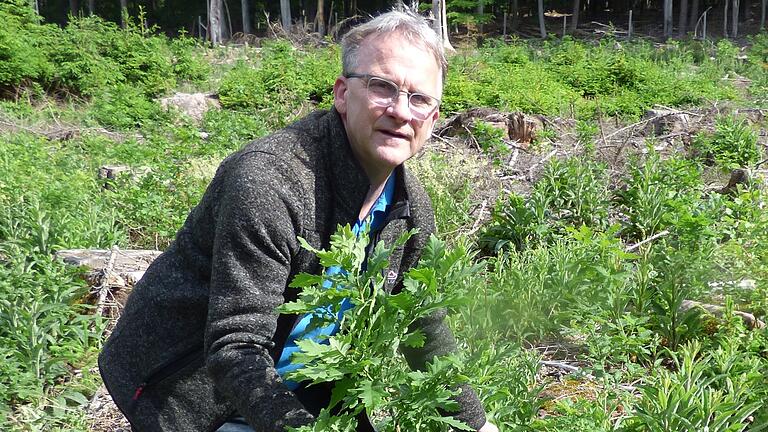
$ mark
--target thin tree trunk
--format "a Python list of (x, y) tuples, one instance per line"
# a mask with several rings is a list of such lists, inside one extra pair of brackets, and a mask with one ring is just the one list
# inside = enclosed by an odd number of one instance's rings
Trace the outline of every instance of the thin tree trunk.
[(30, 3), (30, 4), (37, 15), (39, 15), (39, 5), (38, 0), (31, 0)]
[(512, 0), (512, 5), (511, 9), (512, 17), (512, 21), (510, 27), (513, 31), (517, 30), (517, 29), (519, 25), (519, 7), (518, 0)]
[(441, 12), (440, 0), (432, 0), (432, 8), (431, 10), (433, 18), (433, 29), (435, 33), (442, 36), (442, 31), (441, 27), (442, 21), (440, 16)]
[(766, 11), (768, 7), (768, 0), (762, 0), (761, 11), (761, 16), (760, 27), (762, 30), (765, 26), (766, 20)]
[(547, 36), (545, 24), (544, 9), (543, 0), (538, 0), (538, 9), (539, 25), (541, 38), (543, 39)]
[(680, 3), (678, 37), (682, 38), (685, 37), (687, 31), (688, 7), (688, 0), (681, 0)]
[(280, 0), (281, 20), (282, 26), (285, 31), (290, 31), (291, 24), (292, 20), (291, 19), (290, 0)]
[(483, 0), (478, 0), (477, 9), (476, 8), (479, 21), (478, 30), (479, 30), (479, 34), (482, 35), (484, 31), (483, 19), (484, 9), (484, 5), (485, 1)]
[[(232, 23), (231, 16), (227, 0), (221, 0), (223, 5), (221, 22), (222, 20), (221, 33), (221, 42), (231, 39), (232, 33)], [(226, 22), (227, 26), (224, 28), (224, 20), (223, 16), (224, 10), (226, 13)]]
[(439, 0), (441, 5), (441, 12), (440, 16), (441, 24), (441, 34), (443, 45), (445, 50), (449, 52), (454, 52), (456, 51), (450, 42), (447, 21), (447, 17), (446, 0)]
[(723, 37), (727, 38), (728, 36), (728, 32), (729, 10), (729, 6), (730, 2), (729, 0), (725, 0), (724, 4), (723, 25)]
[(88, 12), (90, 16), (95, 15), (95, 0), (88, 0)]
[(737, 38), (738, 34), (739, 11), (739, 0), (733, 0), (732, 15), (732, 36)]
[(69, 13), (75, 18), (78, 14), (79, 5), (77, 0), (69, 0)]
[(249, 0), (241, 0), (241, 4), (242, 26), (243, 30), (242, 30), (244, 34), (252, 34), (252, 29), (250, 13), (250, 9)]
[(120, 0), (120, 20), (121, 26), (124, 30), (127, 26), (127, 0)]
[(208, 31), (210, 42), (214, 45), (220, 44), (222, 39), (222, 0), (209, 0), (208, 21)]
[(673, 30), (673, 0), (664, 0), (664, 16), (663, 31), (665, 37), (671, 37)]
[(317, 31), (322, 38), (326, 33), (326, 29), (324, 13), (324, 0), (317, 0), (317, 9), (315, 19), (315, 23)]
[(573, 0), (572, 17), (571, 26), (571, 30), (576, 30), (578, 25), (580, 8), (580, 0)]

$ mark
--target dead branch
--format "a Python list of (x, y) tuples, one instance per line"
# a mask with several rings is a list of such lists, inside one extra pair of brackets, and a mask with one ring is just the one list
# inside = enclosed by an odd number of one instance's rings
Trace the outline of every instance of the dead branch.
[(670, 234), (669, 230), (664, 230), (660, 232), (633, 245), (628, 246), (626, 249), (627, 252), (630, 252), (640, 247), (641, 246), (666, 235)]

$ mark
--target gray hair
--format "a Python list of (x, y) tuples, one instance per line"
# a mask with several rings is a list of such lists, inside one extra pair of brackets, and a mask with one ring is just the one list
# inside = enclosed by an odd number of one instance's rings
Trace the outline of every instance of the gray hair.
[(432, 28), (426, 18), (406, 8), (404, 11), (394, 10), (380, 15), (370, 21), (355, 27), (345, 34), (341, 41), (342, 53), (342, 74), (357, 72), (359, 50), (365, 39), (372, 35), (383, 33), (395, 33), (404, 37), (411, 43), (423, 45), (434, 58), (440, 68), (443, 80), (447, 71), (447, 62), (441, 38)]

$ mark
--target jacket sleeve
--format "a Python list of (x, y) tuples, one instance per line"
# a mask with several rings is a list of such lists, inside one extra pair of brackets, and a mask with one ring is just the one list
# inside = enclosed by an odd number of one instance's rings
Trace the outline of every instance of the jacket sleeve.
[[(441, 309), (426, 317), (420, 319), (415, 322), (415, 327), (421, 329), (425, 336), (425, 343), (421, 348), (400, 347), (410, 367), (414, 369), (422, 370), (426, 368), (426, 363), (430, 361), (435, 357), (450, 354), (457, 350), (456, 339), (445, 321), (447, 310)], [(426, 241), (436, 230), (432, 205), (426, 192), (415, 177), (408, 173), (406, 179), (410, 194), (413, 225), (419, 229), (419, 233), (413, 238), (414, 243), (411, 253), (404, 255), (403, 260), (404, 269), (408, 270), (417, 264)], [(459, 386), (461, 393), (455, 397), (460, 407), (458, 412), (454, 413), (454, 417), (476, 430), (480, 429), (484, 425), (486, 420), (484, 407), (476, 393), (469, 385), (464, 384)]]
[(279, 168), (275, 156), (254, 152), (242, 155), (222, 181), (218, 207), (216, 211), (209, 307), (205, 338), (206, 365), (217, 389), (227, 396), (238, 410), (256, 430), (282, 432), (286, 426), (299, 426), (313, 422), (313, 417), (284, 385), (278, 375), (268, 351), (274, 344), (272, 338), (276, 328), (278, 315), (275, 308), (283, 303), (283, 295), (290, 273), (291, 261), (298, 248), (296, 237), (302, 227), (301, 194), (296, 191), (296, 179), (290, 179), (289, 170)]

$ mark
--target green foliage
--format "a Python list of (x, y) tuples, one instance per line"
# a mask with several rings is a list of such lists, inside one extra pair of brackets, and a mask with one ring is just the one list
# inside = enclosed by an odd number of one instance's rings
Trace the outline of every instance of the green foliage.
[(715, 129), (713, 133), (701, 132), (694, 138), (694, 149), (707, 161), (715, 164), (726, 170), (741, 167), (748, 167), (756, 163), (761, 159), (762, 153), (757, 142), (757, 134), (749, 125), (746, 120), (730, 116), (722, 116), (715, 121)]
[(162, 121), (170, 121), (170, 115), (160, 107), (159, 103), (147, 99), (141, 89), (130, 85), (117, 84), (104, 91), (94, 102), (92, 106), (93, 117), (101, 124), (107, 127), (124, 130), (129, 130), (146, 126)]
[(492, 156), (495, 164), (500, 164), (502, 158), (510, 153), (510, 150), (503, 140), (504, 131), (486, 122), (480, 121), (475, 121), (472, 126), (472, 135), (475, 139), (482, 150)]
[[(687, 48), (674, 44), (667, 48), (657, 49), (645, 42), (625, 43), (607, 39), (596, 45), (589, 45), (567, 37), (563, 40), (548, 41), (541, 45), (535, 42), (515, 40), (509, 43), (492, 43), (475, 53), (455, 56), (452, 60), (443, 100), (443, 111), (456, 111), (475, 106), (485, 106), (550, 115), (560, 115), (573, 112), (581, 119), (594, 118), (599, 112), (604, 116), (615, 116), (637, 118), (654, 105), (677, 106), (700, 103), (712, 99), (736, 99), (737, 95), (733, 88), (723, 85), (721, 80), (732, 65), (710, 60), (707, 54), (701, 66), (695, 67), (691, 64), (692, 56)], [(755, 80), (762, 76), (755, 72)]]
[(285, 125), (303, 110), (305, 104), (310, 101), (322, 108), (329, 108), (331, 104), (331, 91), (340, 67), (338, 51), (332, 48), (321, 51), (308, 52), (296, 49), (287, 41), (278, 40), (263, 44), (261, 61), (254, 65), (241, 61), (223, 77), (219, 90), (219, 97), (225, 108), (254, 112), (264, 117), (272, 124), (279, 126)]
[(630, 160), (627, 166), (627, 179), (625, 189), (617, 191), (617, 202), (624, 216), (622, 237), (641, 240), (670, 227), (675, 221), (671, 215), (677, 211), (687, 212), (703, 205), (700, 196), (701, 173), (699, 167), (692, 163), (683, 159), (673, 158), (662, 160), (658, 154), (652, 150), (643, 160), (638, 158)]
[(496, 251), (512, 246), (520, 250), (527, 244), (547, 243), (563, 235), (569, 227), (587, 226), (591, 228), (604, 229), (607, 225), (607, 216), (609, 207), (608, 194), (608, 180), (605, 167), (601, 164), (584, 158), (572, 158), (564, 161), (555, 160), (548, 164), (541, 178), (536, 184), (529, 200), (512, 194), (498, 203), (492, 215), (492, 221), (481, 237), (480, 244), (486, 249)]
[(488, 181), (482, 175), (488, 168), (486, 163), (479, 158), (466, 154), (449, 154), (425, 153), (419, 157), (411, 159), (408, 163), (408, 167), (413, 170), (422, 182), (431, 199), (435, 214), (437, 230), (441, 238), (450, 241), (463, 228), (473, 221), (472, 212), (475, 205), (471, 199), (482, 191), (483, 183)]
[[(642, 388), (643, 397), (637, 407), (637, 412), (630, 423), (628, 431), (666, 431), (673, 430), (694, 432), (703, 430), (721, 431), (763, 430), (768, 424), (749, 426), (746, 421), (748, 417), (762, 407), (762, 402), (752, 401), (750, 395), (752, 386), (759, 384), (761, 377), (756, 363), (737, 351), (722, 348), (711, 354), (703, 354), (699, 343), (693, 342), (683, 347), (679, 355), (674, 355), (675, 371), (659, 369), (651, 382)], [(746, 368), (740, 373), (731, 373), (719, 374), (718, 365), (727, 365), (727, 368)]]
[(448, 0), (446, 7), (448, 12), (446, 17), (449, 23), (461, 24), (469, 28), (476, 25), (489, 23), (493, 19), (493, 15), (489, 13), (478, 13), (477, 8), (480, 1), (487, 5), (491, 4), (493, 0)]
[[(296, 343), (302, 349), (292, 357), (292, 361), (302, 363), (303, 367), (289, 374), (290, 379), (315, 383), (336, 381), (330, 409), (338, 405), (339, 414), (331, 417), (325, 409), (316, 424), (298, 430), (328, 430), (334, 425), (341, 430), (354, 430), (354, 417), (359, 413), (385, 412), (388, 416), (376, 425), (378, 430), (445, 430), (449, 425), (466, 430), (466, 426), (439, 412), (456, 410), (453, 386), (462, 382), (460, 361), (455, 358), (434, 358), (424, 370), (410, 371), (403, 369), (404, 362), (397, 350), (400, 346), (416, 348), (424, 344), (424, 335), (414, 326), (417, 320), (425, 318), (443, 308), (457, 306), (462, 300), (464, 283), (478, 268), (470, 262), (472, 255), (462, 248), (446, 250), (444, 244), (434, 237), (430, 237), (418, 266), (405, 273), (403, 290), (394, 296), (385, 292), (383, 270), (393, 249), (404, 244), (412, 234), (408, 232), (389, 248), (379, 243), (368, 258), (365, 270), (360, 268), (366, 257), (367, 236), (358, 239), (347, 225), (331, 237), (330, 250), (316, 250), (303, 241), (303, 246), (317, 255), (324, 268), (339, 266), (344, 271), (332, 276), (301, 274), (294, 279), (291, 286), (304, 288), (298, 300), (279, 307), (282, 313), (315, 313), (318, 307), (328, 308), (329, 313), (315, 318), (311, 326), (334, 320), (338, 313), (341, 299), (348, 298), (354, 306), (343, 314), (340, 333), (328, 338), (327, 345), (306, 339)], [(333, 283), (328, 289), (322, 286), (326, 277)]]

